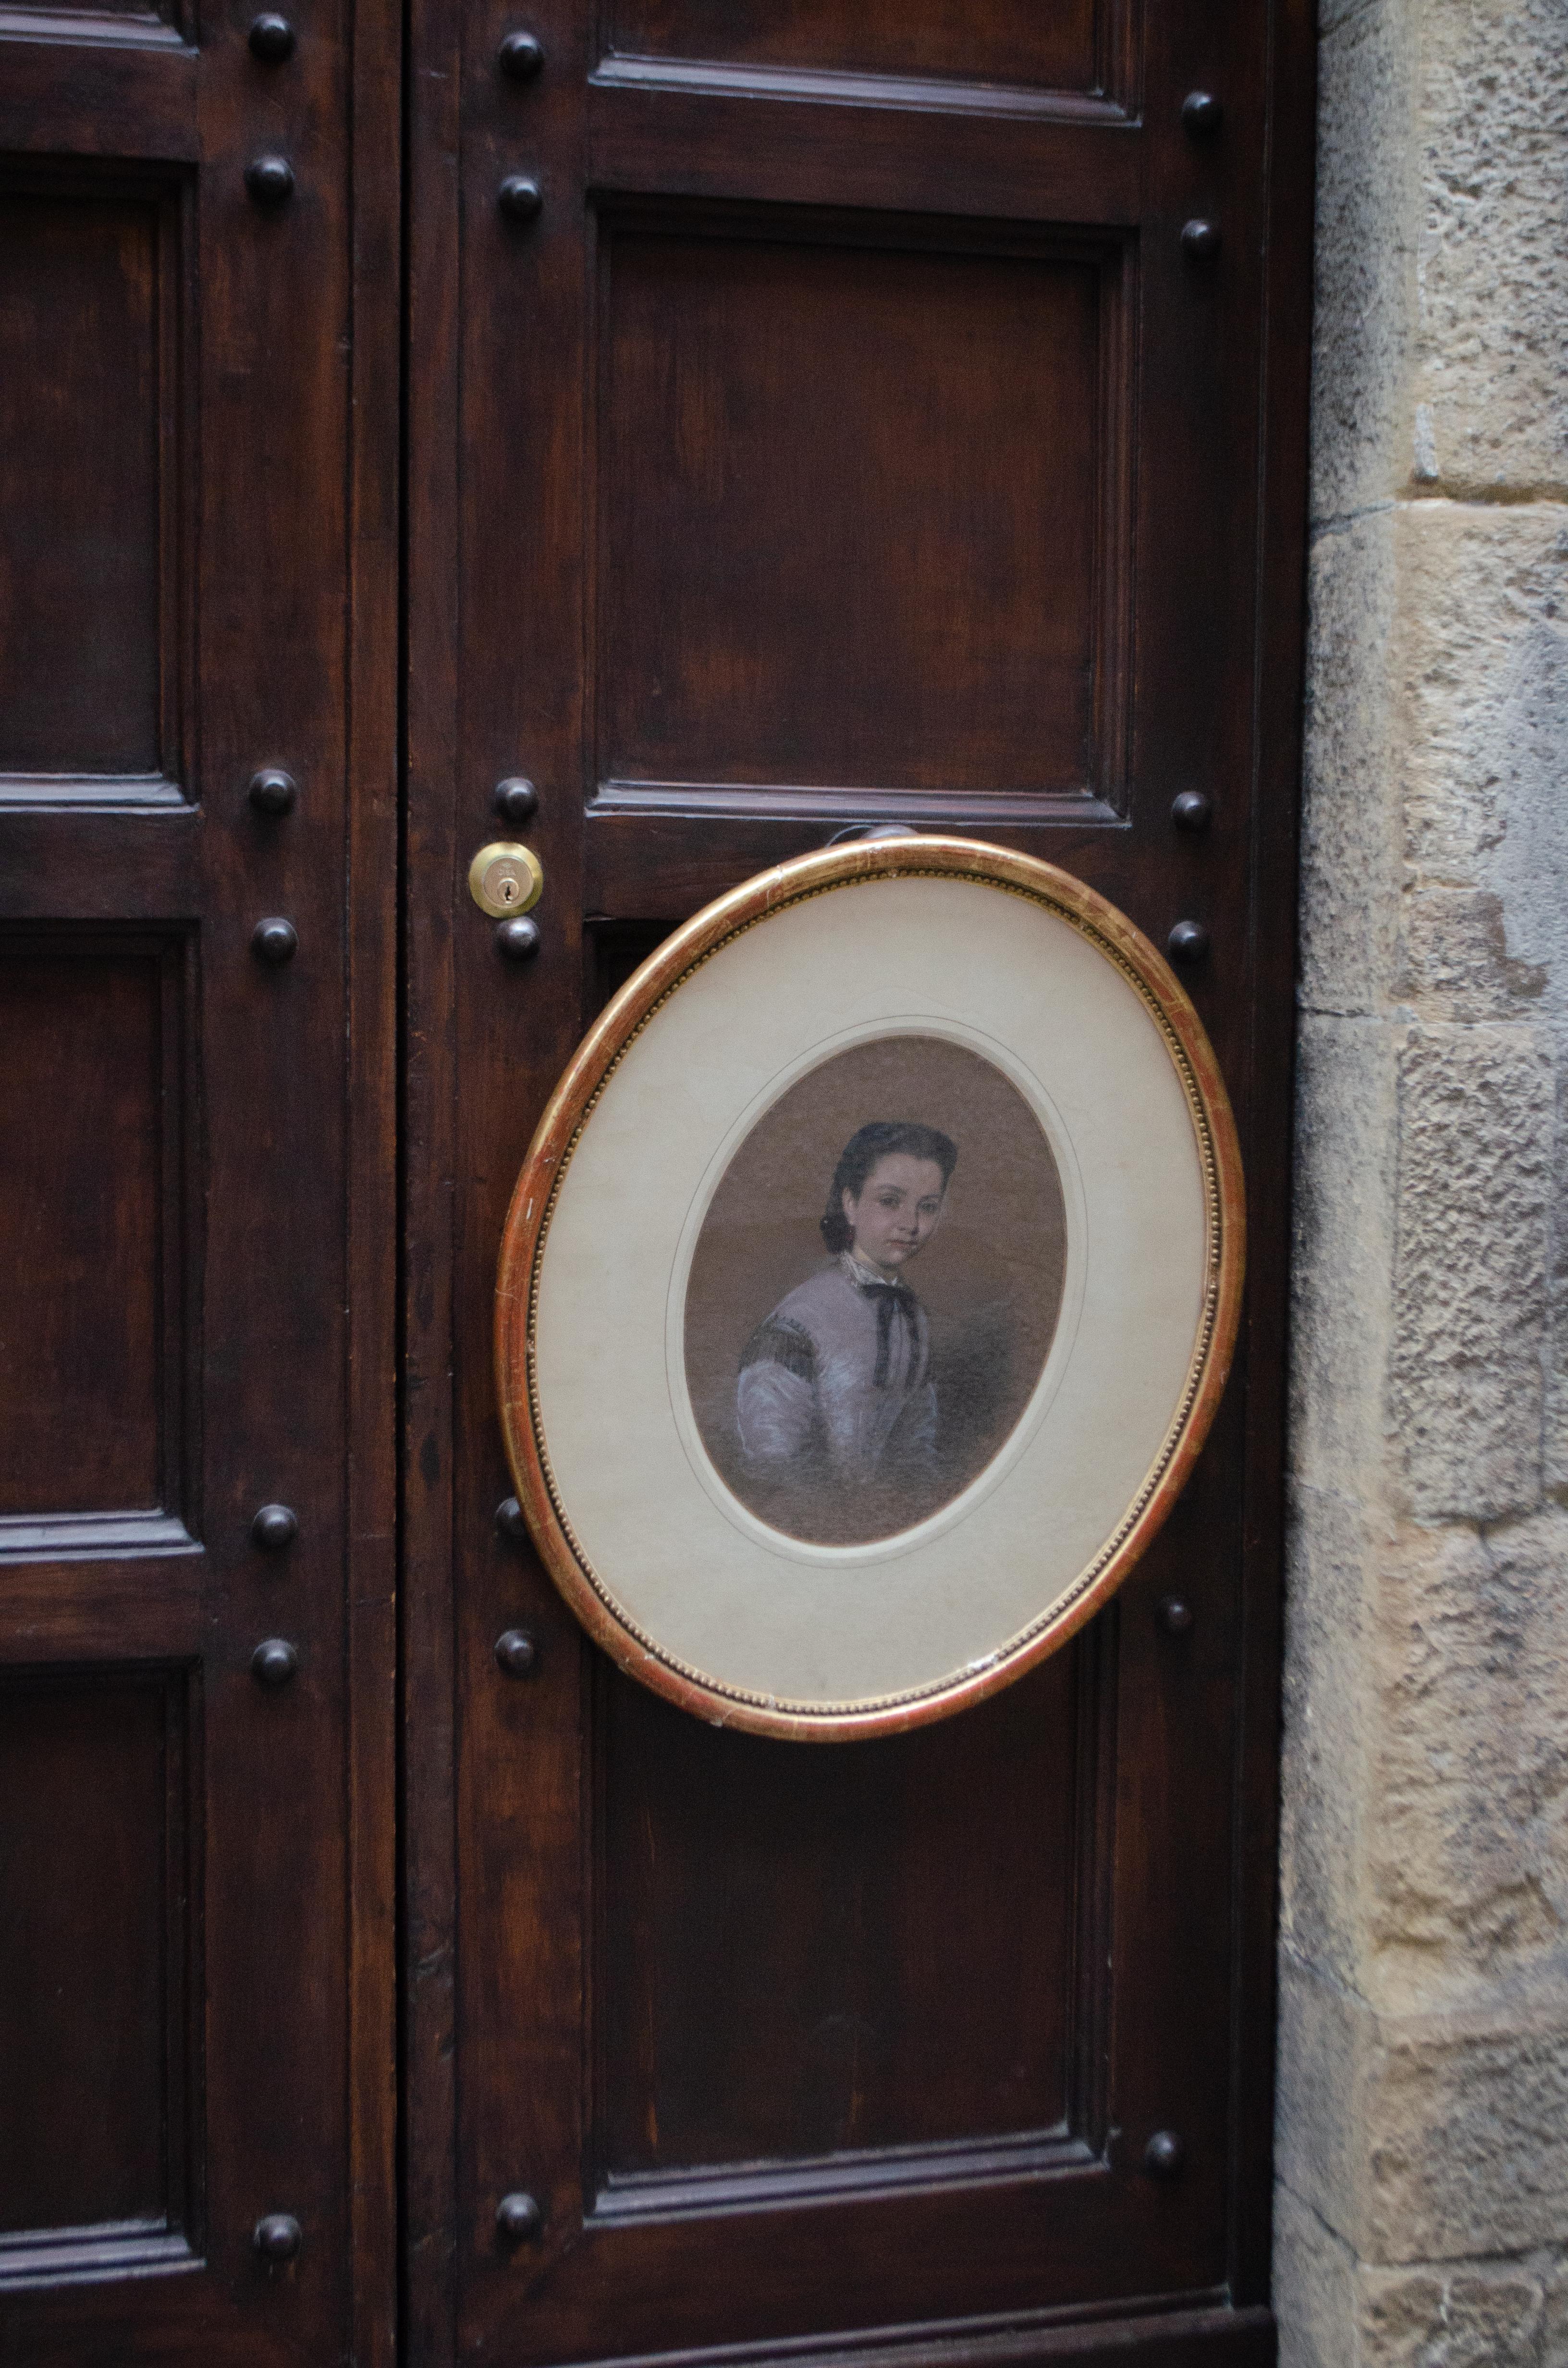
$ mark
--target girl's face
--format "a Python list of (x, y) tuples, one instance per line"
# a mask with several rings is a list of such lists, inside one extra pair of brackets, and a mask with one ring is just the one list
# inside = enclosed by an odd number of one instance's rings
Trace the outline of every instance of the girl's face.
[(920, 1251), (935, 1227), (942, 1211), (945, 1187), (940, 1165), (903, 1153), (892, 1153), (878, 1159), (857, 1199), (846, 1190), (842, 1192), (843, 1211), (853, 1235), (853, 1247), (858, 1257), (888, 1276), (894, 1276)]

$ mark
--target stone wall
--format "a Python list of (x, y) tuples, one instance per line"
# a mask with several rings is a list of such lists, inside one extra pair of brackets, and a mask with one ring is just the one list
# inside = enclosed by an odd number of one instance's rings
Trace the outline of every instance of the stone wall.
[(1303, 860), (1292, 1472), (1285, 1754), (1276, 2279), (1285, 2368), (1562, 2368), (1568, 2362), (1568, 0), (1326, 0), (1322, 19), (1311, 602)]

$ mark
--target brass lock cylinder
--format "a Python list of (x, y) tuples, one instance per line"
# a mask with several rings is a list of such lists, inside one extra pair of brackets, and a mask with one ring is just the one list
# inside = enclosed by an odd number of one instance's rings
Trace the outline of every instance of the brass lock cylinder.
[(527, 914), (539, 901), (543, 888), (543, 869), (535, 852), (519, 843), (494, 842), (483, 847), (472, 859), (469, 872), (469, 891), (481, 910), (492, 918), (504, 919)]

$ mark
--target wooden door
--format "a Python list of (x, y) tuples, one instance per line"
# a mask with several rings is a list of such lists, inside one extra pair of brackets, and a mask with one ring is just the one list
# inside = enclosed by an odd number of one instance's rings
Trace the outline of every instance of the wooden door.
[[(1136, 2336), (1153, 2360), (1272, 2354), (1267, 2290), (1278, 1441), (1311, 135), (1311, 27), (1298, 0), (989, 0), (963, 9), (812, 0), (415, 0), (412, 76), (406, 1405), (410, 2357), (581, 2361), (826, 2345), (835, 2354), (1073, 2355)], [(1241, 1121), (1254, 1208), (1251, 1299), (1239, 1368), (1201, 1466), (1156, 1549), (1118, 1605), (1062, 1655), (983, 1710), (901, 1741), (829, 1748), (715, 1733), (660, 1704), (586, 1648), (510, 1520), (491, 1374), (490, 1282), (509, 1189), (546, 1098), (587, 1017), (669, 927), (760, 868), (849, 827), (895, 820), (969, 831), (1066, 865), (1165, 944), (1176, 926)], [(465, 873), (480, 845), (521, 835), (540, 853), (545, 888), (532, 962), (512, 962)], [(518, 1628), (536, 1646), (514, 1676), (497, 1640)]]
[(244, 0), (112, 0), (0, 13), (0, 2357), (31, 2364), (391, 2360), (393, 2283), (392, 1318), (395, 1299), (391, 1063), (394, 1044), (397, 31), (378, 8), (306, 0), (254, 43)]

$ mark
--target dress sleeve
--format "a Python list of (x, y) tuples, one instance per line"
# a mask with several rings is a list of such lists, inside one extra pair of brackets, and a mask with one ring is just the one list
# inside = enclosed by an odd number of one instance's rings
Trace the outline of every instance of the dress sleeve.
[(815, 1417), (815, 1356), (811, 1336), (799, 1325), (773, 1315), (756, 1329), (743, 1355), (736, 1393), (736, 1417), (742, 1443), (748, 1456), (759, 1462), (783, 1463), (800, 1454), (811, 1442)]

